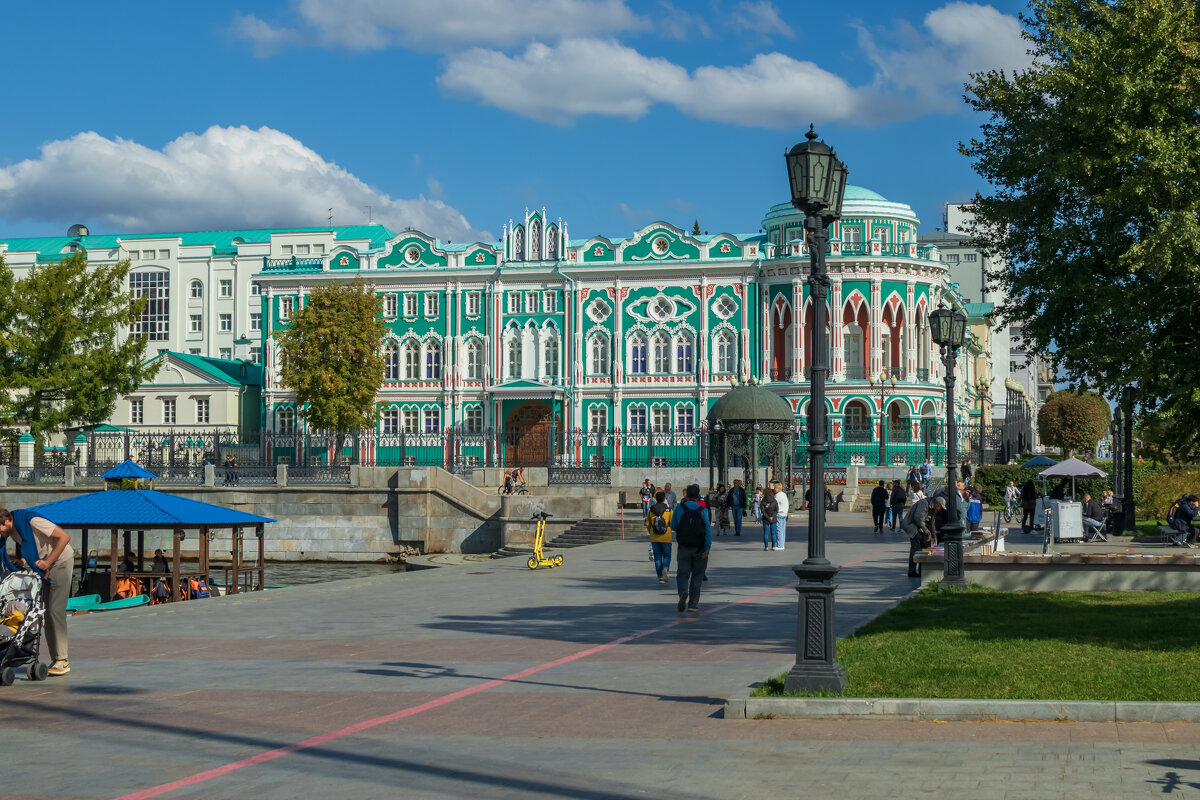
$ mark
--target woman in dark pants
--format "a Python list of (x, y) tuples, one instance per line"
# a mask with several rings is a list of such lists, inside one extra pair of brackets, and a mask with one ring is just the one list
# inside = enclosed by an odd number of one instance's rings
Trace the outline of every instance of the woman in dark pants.
[(1022, 510), (1022, 514), (1021, 527), (1023, 532), (1027, 534), (1033, 530), (1034, 516), (1038, 496), (1034, 482), (1031, 478), (1022, 486), (1020, 503)]

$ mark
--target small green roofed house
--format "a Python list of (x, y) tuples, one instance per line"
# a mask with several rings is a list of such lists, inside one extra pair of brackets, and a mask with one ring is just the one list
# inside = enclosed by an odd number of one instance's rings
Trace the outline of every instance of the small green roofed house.
[(261, 427), (261, 399), (263, 372), (262, 366), (243, 360), (231, 360), (167, 351), (150, 360), (162, 364), (153, 378), (140, 386), (137, 391), (118, 400), (112, 419), (115, 424), (134, 430), (160, 430), (168, 426), (191, 428), (211, 427), (231, 431), (236, 430), (242, 439), (257, 437)]

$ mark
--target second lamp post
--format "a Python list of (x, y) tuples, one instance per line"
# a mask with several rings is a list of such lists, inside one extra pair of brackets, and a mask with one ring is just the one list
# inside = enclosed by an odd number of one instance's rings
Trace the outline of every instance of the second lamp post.
[(963, 526), (960, 511), (961, 499), (957, 490), (957, 437), (954, 396), (955, 370), (958, 351), (965, 341), (967, 319), (966, 315), (940, 307), (929, 314), (930, 331), (934, 343), (940, 346), (945, 372), (947, 440), (946, 452), (947, 524), (941, 527), (938, 534), (944, 546), (943, 578), (940, 585), (961, 588), (967, 588), (964, 570), (962, 539)]

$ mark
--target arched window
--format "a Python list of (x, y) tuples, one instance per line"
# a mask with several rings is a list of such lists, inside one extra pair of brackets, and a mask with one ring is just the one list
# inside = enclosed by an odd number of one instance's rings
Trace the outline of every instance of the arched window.
[(441, 375), (442, 352), (440, 343), (434, 341), (430, 341), (426, 348), (425, 362), (425, 378), (428, 380), (441, 380)]
[(715, 342), (715, 372), (719, 374), (731, 374), (735, 371), (736, 355), (733, 335), (727, 331), (722, 331), (717, 334)]
[(514, 260), (523, 260), (524, 254), (525, 233), (523, 226), (517, 226), (514, 232), (513, 239), (513, 248)]
[(295, 433), (295, 411), (291, 408), (284, 408), (277, 411), (277, 432), (284, 434), (290, 435)]
[(630, 338), (630, 374), (646, 374), (648, 370), (648, 364), (647, 341), (644, 335), (640, 333), (635, 333)]
[(203, 295), (203, 283), (199, 280), (192, 280), (189, 284), (189, 299), (196, 300), (202, 299)]
[(418, 380), (420, 377), (420, 351), (419, 346), (415, 341), (409, 340), (403, 345), (404, 367), (404, 377), (408, 380)]
[(522, 374), (522, 344), (518, 333), (509, 340), (507, 348), (507, 377), (511, 379), (514, 378), (520, 378)]
[(843, 226), (841, 230), (841, 237), (844, 244), (853, 245), (861, 245), (862, 239), (862, 229), (857, 225), (852, 225), (848, 226)]
[(540, 219), (535, 218), (529, 225), (529, 239), (528, 246), (529, 260), (540, 260), (541, 256), (542, 224)]
[(471, 380), (482, 380), (483, 376), (483, 350), (482, 345), (478, 339), (470, 339), (466, 346), (466, 379)]
[(548, 230), (547, 235), (546, 260), (557, 260), (558, 256), (558, 238), (559, 232), (557, 226), (551, 226)]
[(590, 373), (600, 375), (608, 374), (610, 370), (610, 340), (606, 334), (596, 334), (590, 338)]
[(665, 332), (660, 331), (654, 335), (652, 342), (653, 358), (653, 372), (661, 374), (670, 372), (670, 340)]
[(559, 373), (559, 343), (556, 336), (551, 335), (545, 342), (543, 356), (544, 376), (554, 379), (558, 377)]
[(391, 381), (398, 381), (400, 378), (400, 356), (398, 347), (395, 342), (390, 342), (385, 345), (383, 353), (384, 365), (384, 380)]
[(690, 374), (693, 369), (693, 339), (690, 333), (681, 332), (676, 339), (675, 368), (676, 373), (683, 374)]

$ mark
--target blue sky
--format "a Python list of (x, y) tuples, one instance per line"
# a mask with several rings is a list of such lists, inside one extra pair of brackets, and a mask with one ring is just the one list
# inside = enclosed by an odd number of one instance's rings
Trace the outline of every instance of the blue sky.
[(0, 3), (6, 120), (0, 131), (0, 238), (62, 234), (77, 221), (100, 233), (321, 225), (333, 208), (333, 224), (358, 224), (371, 218), (398, 230), (411, 225), (451, 241), (499, 236), (503, 222), (541, 206), (568, 223), (571, 237), (620, 236), (657, 219), (709, 231), (756, 232), (768, 206), (788, 199), (782, 152), (803, 137), (810, 121), (848, 164), (853, 182), (914, 206), (927, 232), (940, 225), (941, 203), (963, 201), (984, 187), (956, 148), (983, 121), (964, 108), (961, 86), (971, 71), (1028, 65), (1015, 3), (917, 2), (800, 3), (763, 0), (339, 0), (159, 2)]

